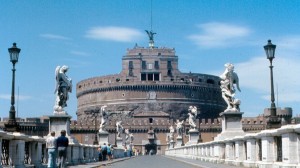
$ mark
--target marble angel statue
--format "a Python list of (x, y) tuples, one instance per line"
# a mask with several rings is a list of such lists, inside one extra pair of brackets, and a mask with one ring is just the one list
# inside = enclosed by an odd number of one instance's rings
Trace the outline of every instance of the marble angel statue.
[(169, 128), (170, 132), (169, 133), (169, 139), (172, 140), (173, 140), (175, 131), (173, 126), (171, 125)]
[(121, 126), (122, 122), (123, 121), (117, 121), (116, 123), (117, 137), (120, 138), (121, 138), (122, 132), (123, 134), (123, 129), (124, 129), (122, 125)]
[(54, 93), (56, 94), (56, 99), (55, 103), (54, 110), (55, 113), (64, 112), (64, 107), (68, 106), (67, 105), (67, 101), (69, 98), (68, 93), (70, 92), (71, 94), (72, 90), (72, 80), (66, 74), (69, 68), (65, 65), (61, 66), (57, 66), (55, 70), (55, 73), (56, 85)]
[(197, 111), (197, 107), (195, 106), (190, 106), (188, 110), (189, 111), (188, 116), (189, 114), (188, 122), (189, 120), (190, 130), (195, 130), (196, 128), (196, 121)]
[(235, 98), (235, 94), (236, 90), (241, 91), (239, 87), (239, 80), (238, 76), (234, 71), (234, 65), (230, 63), (227, 63), (223, 66), (225, 66), (225, 70), (221, 76), (220, 74), (221, 82), (220, 80), (222, 96), (225, 101), (227, 105), (227, 110), (226, 108), (225, 112), (230, 111), (235, 111), (239, 112), (240, 111), (239, 106), (241, 102), (240, 101), (240, 100)]
[(129, 129), (125, 129), (124, 133), (125, 131), (125, 142), (128, 143), (132, 143), (134, 139), (133, 134), (129, 132)]
[(105, 127), (107, 122), (107, 118), (108, 114), (107, 115), (106, 108), (108, 106), (101, 106), (100, 113), (101, 120), (99, 132), (100, 132), (101, 130), (102, 132)]
[(175, 124), (176, 125), (177, 137), (182, 137), (183, 131), (183, 126), (184, 120), (180, 121), (179, 122), (178, 118)]

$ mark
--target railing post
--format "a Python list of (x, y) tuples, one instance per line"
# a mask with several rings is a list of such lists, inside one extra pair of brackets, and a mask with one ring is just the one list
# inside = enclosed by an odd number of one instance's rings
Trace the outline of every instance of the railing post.
[(13, 166), (18, 167), (25, 167), (24, 161), (25, 155), (25, 140), (29, 138), (29, 137), (23, 134), (18, 133), (14, 132), (16, 133), (13, 133), (14, 139), (9, 141), (9, 158), (11, 158), (11, 162), (13, 163)]
[[(295, 164), (295, 165), (299, 163), (298, 158), (300, 153), (299, 152), (298, 146), (299, 142), (299, 135), (297, 135), (297, 127), (293, 125), (287, 125), (282, 127), (277, 131), (281, 134), (282, 138), (282, 162), (288, 164)], [(298, 134), (300, 131), (300, 125), (298, 125)]]
[(79, 163), (80, 157), (79, 158), (80, 155), (79, 144), (75, 144), (71, 146), (73, 146), (73, 154), (71, 160), (72, 158), (72, 162), (75, 166), (76, 165)]
[(257, 136), (261, 138), (261, 144), (262, 150), (261, 148), (262, 154), (262, 162), (260, 162), (260, 166), (267, 167), (269, 167), (274, 164), (275, 161), (276, 163), (276, 148), (275, 144), (274, 137), (277, 132), (277, 130), (265, 130), (261, 132)]
[(234, 150), (234, 146), (233, 148), (234, 143), (230, 140), (225, 140), (225, 163), (228, 164), (232, 164), (234, 160), (234, 154), (235, 156)]
[(245, 165), (243, 166), (250, 167), (256, 167), (257, 155), (258, 154), (256, 146), (256, 135), (258, 134), (246, 134), (244, 138), (246, 142), (245, 150), (246, 150), (245, 152), (246, 156), (243, 164)]
[[(5, 135), (5, 131), (4, 133), (1, 129), (0, 132), (0, 162), (2, 163), (2, 141), (3, 135)], [(0, 163), (0, 168), (2, 168), (2, 164), (1, 164)]]
[(242, 166), (242, 164), (246, 157), (245, 156), (245, 151), (246, 145), (244, 148), (244, 142), (243, 138), (245, 137), (239, 136), (238, 136), (234, 138), (235, 142), (235, 156), (234, 160), (235, 160), (234, 162), (236, 166)]
[(80, 163), (84, 163), (84, 148), (83, 144), (80, 144), (79, 147), (79, 161)]
[(29, 155), (31, 159), (31, 164), (32, 164), (36, 167), (41, 167), (42, 165), (42, 142), (45, 140), (40, 137), (36, 136), (32, 136), (31, 139), (32, 139), (29, 144), (29, 148), (30, 152)]

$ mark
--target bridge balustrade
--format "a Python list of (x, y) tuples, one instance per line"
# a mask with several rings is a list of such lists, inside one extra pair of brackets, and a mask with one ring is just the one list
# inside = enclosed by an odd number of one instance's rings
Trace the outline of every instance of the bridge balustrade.
[(249, 167), (266, 167), (270, 168), (285, 167), (300, 167), (300, 124), (296, 125), (285, 125), (278, 129), (268, 130), (264, 130), (258, 133), (250, 133), (243, 136), (237, 136), (229, 139), (214, 141), (192, 145), (177, 147), (166, 150), (165, 154), (171, 156), (189, 158), (218, 163)]
[[(46, 139), (41, 137), (35, 136), (30, 136), (16, 132), (12, 133), (5, 132), (0, 130), (0, 155), (1, 159), (0, 168), (3, 167), (43, 167), (43, 165), (47, 164), (48, 160), (48, 156), (46, 147), (45, 142), (46, 144)], [(97, 150), (98, 146), (94, 145), (88, 145), (76, 143), (70, 143), (67, 149), (67, 165), (74, 165), (83, 163), (87, 162), (98, 161), (98, 154)], [(120, 154), (118, 157), (122, 157)]]

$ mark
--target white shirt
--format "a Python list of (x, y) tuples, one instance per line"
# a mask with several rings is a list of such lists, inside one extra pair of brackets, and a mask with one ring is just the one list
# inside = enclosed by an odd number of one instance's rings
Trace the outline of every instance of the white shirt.
[(56, 146), (56, 138), (51, 136), (48, 138), (47, 137), (46, 144), (46, 148), (56, 148), (57, 144)]

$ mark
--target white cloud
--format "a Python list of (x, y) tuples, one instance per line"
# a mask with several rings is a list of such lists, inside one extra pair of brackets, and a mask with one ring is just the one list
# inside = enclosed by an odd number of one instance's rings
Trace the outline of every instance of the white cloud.
[(52, 34), (41, 34), (40, 36), (44, 38), (50, 39), (63, 40), (70, 40), (70, 38), (64, 36)]
[(123, 27), (115, 27), (111, 26), (109, 27), (94, 27), (88, 30), (86, 33), (85, 37), (98, 40), (108, 40), (122, 42), (131, 42), (138, 39), (144, 35), (139, 31), (135, 29)]
[(249, 28), (231, 24), (215, 22), (208, 22), (210, 23), (201, 24), (198, 26), (201, 30), (201, 34), (195, 34), (188, 36), (189, 39), (196, 43), (199, 47), (204, 48), (211, 48), (228, 47), (239, 44), (241, 43), (241, 39), (248, 36), (251, 32)]
[[(27, 96), (21, 95), (17, 96), (19, 95), (15, 95), (15, 97), (16, 101), (19, 97), (19, 100), (27, 100), (33, 98), (31, 96)], [(1, 94), (0, 97), (0, 99), (7, 100), (11, 100), (11, 95), (7, 94)]]
[[(274, 87), (274, 91), (277, 92), (277, 86), (278, 88), (278, 97), (281, 102), (300, 102), (300, 88), (299, 86), (300, 80), (299, 76), (300, 72), (300, 58), (291, 57), (285, 54), (284, 53), (285, 57), (278, 57), (273, 60), (273, 64), (274, 68), (273, 67)], [(240, 79), (240, 83), (242, 87), (246, 87), (254, 90), (260, 93), (262, 98), (266, 100), (270, 100), (270, 89), (271, 85), (270, 80), (270, 76), (269, 59), (268, 61), (265, 55), (260, 57), (256, 57), (248, 61), (249, 62), (237, 63), (235, 66), (236, 71), (238, 74)]]
[(71, 51), (70, 53), (74, 55), (84, 56), (88, 56), (89, 54), (85, 52), (77, 51)]

